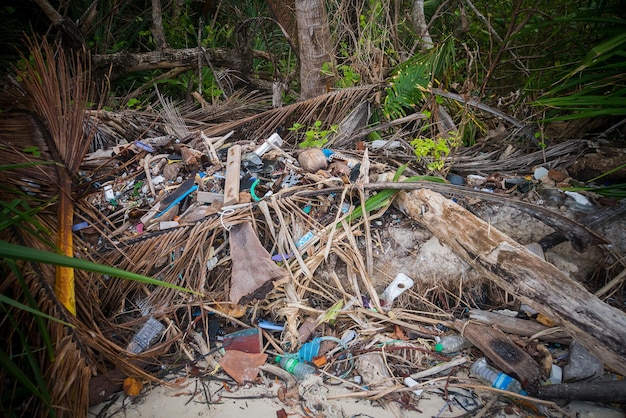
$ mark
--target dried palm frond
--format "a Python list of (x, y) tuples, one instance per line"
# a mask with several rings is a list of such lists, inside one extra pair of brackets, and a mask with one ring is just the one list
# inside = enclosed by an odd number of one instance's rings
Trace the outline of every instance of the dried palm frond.
[[(76, 173), (88, 149), (96, 130), (91, 126), (85, 124), (85, 109), (95, 96), (94, 88), (89, 78), (89, 66), (77, 55), (68, 57), (61, 48), (55, 49), (45, 39), (41, 41), (33, 40), (26, 41), (32, 60), (22, 55), (23, 63), (22, 68), (15, 69), (19, 76), (20, 87), (25, 93), (25, 103), (42, 121), (52, 141), (48, 145), (48, 149), (54, 161), (58, 163), (59, 204), (58, 209), (57, 245), (62, 254), (73, 256), (72, 230), (73, 218), (73, 203), (71, 195), (72, 183), (72, 175)], [(76, 313), (73, 268), (58, 266), (55, 290), (60, 301), (72, 314)]]
[[(2, 350), (11, 355), (12, 361), (22, 372), (22, 380), (3, 362), (0, 378), (11, 387), (6, 393), (14, 392), (7, 411), (3, 398), (3, 415), (34, 416), (49, 416), (51, 409), (60, 417), (85, 416), (88, 407), (87, 388), (91, 372), (86, 351), (75, 332), (75, 328), (66, 327), (67, 323), (81, 324), (68, 316), (54, 294), (53, 288), (55, 269), (50, 265), (3, 259), (3, 268), (12, 266), (1, 282), (2, 293), (17, 302), (55, 318), (60, 318), (63, 322), (44, 319), (25, 310), (3, 306), (6, 316), (5, 337), (2, 341)], [(19, 219), (12, 228), (3, 229), (0, 233), (3, 240), (22, 244), (25, 252), (29, 252), (33, 249), (51, 250), (52, 244), (38, 231), (51, 231), (56, 226), (54, 217), (40, 212), (22, 211), (21, 206), (13, 205), (10, 213), (3, 212), (4, 217), (14, 217)], [(35, 383), (30, 392), (24, 392), (28, 387), (28, 379)]]
[[(91, 140), (94, 129), (85, 119), (84, 108), (92, 99), (93, 88), (89, 80), (86, 68), (77, 56), (67, 57), (61, 49), (56, 50), (46, 41), (27, 40), (30, 57), (22, 56), (22, 65), (14, 68), (19, 82), (17, 107), (26, 110), (22, 113), (14, 112), (3, 114), (0, 120), (2, 151), (8, 162), (23, 165), (4, 167), (3, 176), (4, 193), (16, 202), (6, 214), (20, 221), (13, 224), (15, 233), (6, 237), (28, 248), (60, 251), (67, 255), (73, 255), (72, 226), (73, 222), (72, 175), (77, 171)], [(36, 415), (48, 416), (48, 407), (54, 408), (57, 416), (73, 416), (86, 415), (88, 403), (87, 385), (91, 371), (87, 363), (87, 354), (74, 330), (56, 322), (48, 322), (44, 333), (40, 325), (36, 328), (28, 324), (40, 324), (40, 320), (22, 312), (14, 312), (10, 333), (22, 336), (24, 349), (38, 351), (43, 344), (51, 348), (31, 360), (31, 366), (39, 374), (37, 386), (48, 393), (42, 400), (42, 406), (34, 409)], [(4, 280), (2, 285), (18, 298), (26, 297), (30, 305), (54, 317), (78, 324), (73, 318), (66, 317), (66, 310), (75, 315), (74, 270), (66, 267), (54, 267), (29, 263), (20, 263)], [(58, 197), (57, 218), (52, 218), (43, 213), (23, 209), (28, 202), (35, 201), (49, 205)], [(41, 230), (58, 237), (56, 245), (45, 239)], [(56, 295), (51, 291), (56, 276)]]
[(174, 135), (181, 139), (187, 138), (190, 134), (189, 130), (179, 111), (175, 106), (171, 99), (166, 98), (156, 89), (157, 96), (162, 107), (162, 116), (165, 121), (165, 127), (169, 135)]
[(379, 84), (362, 86), (337, 90), (316, 97), (279, 108), (273, 109), (244, 118), (203, 128), (204, 133), (209, 136), (219, 136), (234, 130), (246, 138), (255, 139), (267, 137), (281, 127), (291, 127), (295, 122), (305, 125), (312, 125), (315, 121), (319, 120), (328, 125), (338, 124), (355, 108), (365, 102), (373, 102), (374, 97), (380, 88)]
[(58, 169), (48, 146), (47, 134), (36, 116), (26, 112), (8, 112), (0, 114), (0, 159), (3, 163), (5, 173), (0, 191), (0, 197), (5, 201), (17, 198), (40, 203), (51, 200), (58, 195), (57, 185), (59, 181)]

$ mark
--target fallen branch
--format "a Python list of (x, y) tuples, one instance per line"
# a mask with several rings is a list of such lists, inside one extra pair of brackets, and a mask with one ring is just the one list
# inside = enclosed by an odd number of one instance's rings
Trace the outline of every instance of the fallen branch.
[(608, 404), (619, 403), (626, 404), (626, 381), (621, 380), (615, 381), (606, 381), (584, 382), (570, 383), (542, 386), (538, 388), (534, 396), (545, 399), (556, 399), (579, 400), (606, 403)]

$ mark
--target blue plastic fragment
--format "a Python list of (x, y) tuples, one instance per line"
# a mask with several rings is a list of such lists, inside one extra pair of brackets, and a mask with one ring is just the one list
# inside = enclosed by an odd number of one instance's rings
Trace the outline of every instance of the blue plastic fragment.
[(324, 154), (327, 159), (332, 155), (335, 153), (335, 152), (329, 149), (322, 149), (323, 154)]
[(72, 226), (72, 232), (73, 230), (75, 232), (86, 228), (90, 225), (86, 222), (82, 222)]
[(258, 325), (260, 328), (265, 329), (276, 331), (283, 331), (284, 329), (284, 324), (280, 324), (264, 320), (259, 320)]
[(135, 141), (135, 146), (140, 149), (147, 152), (152, 153), (156, 152), (155, 151), (153, 147), (149, 144), (141, 142), (142, 141)]
[(298, 352), (298, 359), (301, 361), (310, 362), (319, 354), (320, 346), (320, 338), (313, 338), (312, 340), (302, 345)]
[(282, 262), (287, 260), (292, 257), (293, 257), (293, 254), (277, 254), (272, 256), (271, 255), (271, 259), (276, 262)]

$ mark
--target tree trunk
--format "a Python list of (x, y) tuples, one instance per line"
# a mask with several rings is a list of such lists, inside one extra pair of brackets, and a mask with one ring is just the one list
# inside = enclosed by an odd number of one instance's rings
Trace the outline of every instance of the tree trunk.
[(266, 0), (267, 3), (271, 11), (286, 37), (287, 41), (294, 50), (294, 51), (298, 51), (298, 43), (297, 45), (298, 37), (298, 29), (295, 14), (295, 0)]
[(424, 10), (424, 2), (425, 1), (421, 0), (414, 1), (412, 13), (413, 22), (417, 35), (422, 39), (422, 43), (420, 49), (424, 52), (428, 50), (433, 48), (433, 41), (429, 33), (425, 15)]
[(324, 63), (332, 62), (331, 49), (331, 38), (324, 0), (296, 0), (296, 16), (298, 28), (299, 53), (300, 63), (301, 99), (308, 99), (327, 92), (327, 85), (330, 81), (328, 77), (323, 75), (321, 71)]
[(151, 31), (156, 45), (158, 49), (167, 48), (167, 44), (163, 28), (162, 21), (162, 11), (161, 4), (160, 0), (152, 0), (152, 24)]

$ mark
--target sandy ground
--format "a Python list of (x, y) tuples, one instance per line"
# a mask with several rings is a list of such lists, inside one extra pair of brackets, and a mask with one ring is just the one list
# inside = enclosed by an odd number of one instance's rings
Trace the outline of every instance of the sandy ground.
[[(455, 417), (472, 417), (482, 413), (482, 417), (497, 418), (550, 416), (556, 418), (565, 417), (588, 418), (625, 418), (624, 411), (586, 402), (575, 401), (565, 405), (561, 412), (551, 408), (547, 414), (531, 414), (512, 405), (501, 402), (490, 395), (477, 395), (465, 390), (451, 387), (448, 394), (451, 401), (446, 403), (442, 392), (426, 391), (419, 397), (408, 393), (404, 399), (408, 406), (403, 407), (398, 403), (388, 403), (385, 407), (378, 402), (349, 396), (352, 390), (344, 386), (311, 385), (303, 391), (303, 384), (298, 388), (300, 392), (285, 396), (278, 394), (285, 386), (277, 381), (267, 384), (240, 386), (230, 386), (218, 381), (209, 381), (205, 379), (180, 377), (173, 381), (179, 386), (173, 387), (158, 385), (145, 388), (138, 397), (130, 397), (121, 392), (106, 402), (91, 408), (89, 417), (115, 418), (130, 417), (169, 418), (202, 417), (230, 418), (241, 417), (255, 418), (274, 417), (280, 418), (293, 417), (353, 418), (434, 417), (446, 418)], [(316, 389), (321, 389), (317, 396), (308, 396)]]
[[(179, 387), (156, 386), (145, 389), (139, 396), (132, 398), (120, 393), (115, 401), (98, 405), (90, 409), (90, 417), (143, 417), (162, 418), (203, 416), (224, 418), (253, 416), (258, 417), (309, 417), (313, 416), (330, 417), (362, 417), (389, 418), (398, 416), (407, 417), (458, 417), (468, 412), (455, 402), (447, 403), (440, 394), (425, 392), (419, 399), (409, 392), (406, 396), (413, 411), (396, 403), (384, 407), (380, 403), (352, 397), (340, 397), (350, 393), (350, 389), (343, 386), (313, 385), (308, 388), (321, 388), (321, 395), (307, 402), (305, 393), (300, 396), (293, 394), (291, 398), (278, 395), (279, 390), (284, 387), (281, 383), (273, 382), (267, 385), (228, 387), (219, 382), (202, 383), (200, 379), (178, 379)], [(317, 415), (304, 413), (309, 406), (320, 413)], [(475, 408), (479, 405), (470, 400), (468, 406)], [(211, 401), (207, 403), (205, 394), (209, 394)], [(506, 416), (504, 413), (489, 416)], [(466, 398), (460, 402), (467, 402)]]

